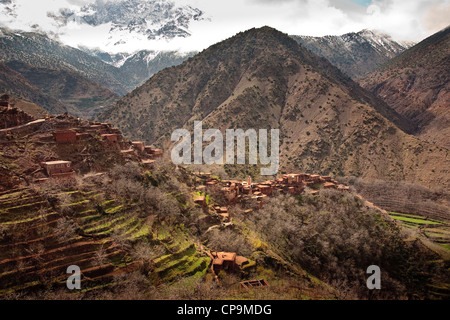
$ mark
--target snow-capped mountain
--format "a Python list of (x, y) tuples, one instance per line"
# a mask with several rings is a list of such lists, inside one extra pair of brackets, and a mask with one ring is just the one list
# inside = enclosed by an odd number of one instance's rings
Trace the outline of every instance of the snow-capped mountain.
[(398, 42), (392, 39), (389, 35), (376, 31), (366, 29), (359, 32), (353, 33), (349, 33), (339, 36), (326, 36), (322, 37), (300, 36), (292, 36), (298, 43), (314, 53), (324, 57), (351, 77), (357, 78), (372, 71), (415, 44), (411, 42)]
[(16, 9), (16, 4), (12, 1), (14, 0), (0, 0), (0, 14), (6, 16), (4, 17), (14, 18), (17, 16), (15, 11)]
[[(205, 17), (205, 12), (183, 1), (177, 0), (76, 0), (47, 1), (40, 8), (34, 2), (33, 6), (26, 2), (32, 0), (0, 0), (0, 25), (15, 30), (44, 33), (72, 47), (85, 47), (91, 49), (99, 48), (103, 51), (115, 54), (125, 52), (130, 55), (140, 50), (177, 50), (183, 46), (179, 42), (192, 36), (192, 23), (207, 23), (211, 20)], [(36, 14), (31, 10), (36, 9)]]
[(133, 85), (138, 86), (142, 84), (152, 76), (158, 72), (168, 67), (178, 65), (190, 57), (194, 56), (197, 52), (182, 53), (175, 51), (160, 51), (162, 52), (147, 50), (142, 50), (126, 59), (120, 68), (123, 74), (131, 81)]
[(131, 54), (127, 53), (122, 53), (114, 54), (105, 52), (98, 49), (91, 49), (84, 47), (79, 47), (79, 49), (100, 60), (119, 69), (123, 77), (126, 78), (130, 86), (133, 87), (140, 85), (153, 75), (165, 68), (177, 65), (190, 57), (194, 56), (198, 52), (191, 52), (183, 53), (176, 51), (165, 51), (143, 50)]
[(120, 53), (109, 53), (101, 50), (97, 48), (92, 49), (84, 46), (78, 46), (78, 50), (79, 49), (84, 52), (104, 62), (117, 68), (120, 68), (127, 60), (128, 59), (134, 55), (133, 53), (128, 53), (124, 52)]
[(80, 25), (85, 24), (96, 27), (103, 25), (109, 25), (109, 40), (117, 40), (112, 42), (118, 45), (124, 43), (131, 36), (140, 37), (144, 37), (149, 40), (170, 39), (178, 37), (186, 38), (190, 36), (189, 26), (192, 21), (197, 21), (203, 19), (203, 11), (188, 5), (180, 6), (176, 5), (174, 1), (154, 0), (131, 0), (109, 1), (96, 0), (95, 2), (73, 9), (66, 8), (60, 9), (59, 14), (55, 14), (55, 19), (62, 25), (66, 25), (70, 23), (75, 23)]

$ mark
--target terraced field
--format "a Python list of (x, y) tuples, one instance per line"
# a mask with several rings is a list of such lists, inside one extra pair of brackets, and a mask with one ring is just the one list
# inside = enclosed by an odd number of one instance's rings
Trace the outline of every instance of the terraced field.
[[(434, 261), (428, 263), (438, 266), (440, 265), (449, 270), (448, 262), (450, 258), (450, 225), (448, 222), (431, 219), (422, 216), (416, 215), (392, 212), (388, 214), (394, 219), (400, 222), (405, 227), (415, 231), (414, 235), (414, 239), (420, 239), (425, 246), (441, 255), (442, 259)], [(431, 285), (431, 292), (437, 299), (450, 299), (450, 284), (447, 279), (438, 280), (440, 279), (435, 279)]]
[(0, 297), (10, 294), (25, 294), (40, 289), (64, 287), (68, 276), (66, 272), (68, 266), (75, 265), (80, 267), (82, 274), (82, 287), (84, 292), (103, 287), (114, 280), (114, 276), (142, 268), (143, 262), (130, 254), (129, 248), (138, 242), (159, 245), (164, 249), (161, 256), (155, 260), (155, 267), (150, 276), (155, 283), (172, 281), (178, 277), (202, 276), (208, 268), (209, 258), (200, 255), (195, 247), (182, 231), (175, 233), (162, 225), (152, 232), (144, 220), (132, 214), (134, 208), (133, 204), (125, 205), (116, 204), (114, 200), (106, 200), (99, 202), (97, 198), (104, 196), (94, 190), (86, 192), (78, 190), (63, 192), (63, 196), (71, 201), (64, 204), (55, 204), (51, 197), (46, 198), (30, 189), (21, 189), (0, 194)]
[(422, 216), (402, 213), (390, 212), (389, 215), (394, 219), (402, 223), (406, 227), (413, 229), (421, 230), (424, 235), (430, 240), (441, 245), (444, 248), (450, 251), (450, 224), (446, 222), (427, 218)]

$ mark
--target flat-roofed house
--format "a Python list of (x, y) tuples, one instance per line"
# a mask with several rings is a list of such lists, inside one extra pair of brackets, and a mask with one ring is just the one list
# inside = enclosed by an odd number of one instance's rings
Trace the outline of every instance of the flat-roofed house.
[(212, 263), (214, 272), (217, 274), (222, 270), (227, 271), (234, 271), (236, 268), (236, 253), (224, 252), (211, 252), (213, 259)]
[(118, 142), (118, 135), (116, 134), (102, 134), (101, 136), (104, 142), (105, 141), (109, 143), (111, 143), (113, 144)]
[(60, 178), (66, 178), (73, 177), (75, 173), (74, 172), (72, 167), (72, 163), (71, 161), (67, 161), (57, 160), (59, 161), (54, 161), (42, 162), (41, 165), (46, 171), (49, 177)]
[(140, 152), (144, 152), (145, 150), (145, 142), (141, 141), (133, 141), (132, 144), (133, 145), (135, 149), (139, 150)]

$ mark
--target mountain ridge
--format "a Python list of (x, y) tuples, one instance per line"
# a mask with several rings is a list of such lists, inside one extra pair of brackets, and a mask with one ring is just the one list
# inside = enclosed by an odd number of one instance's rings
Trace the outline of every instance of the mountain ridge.
[(291, 35), (292, 38), (312, 52), (327, 59), (345, 73), (355, 79), (367, 74), (396, 56), (413, 45), (413, 43), (407, 42), (398, 42), (393, 40), (389, 35), (375, 31), (365, 29), (358, 32), (353, 32), (338, 36), (325, 36), (321, 37), (303, 36)]
[[(111, 110), (99, 116), (100, 120), (114, 123), (129, 137), (170, 148), (168, 141), (173, 130), (182, 127), (192, 130), (194, 120), (202, 120), (205, 128), (215, 128), (221, 130), (228, 128), (279, 128), (281, 132), (281, 172), (298, 170), (333, 175), (351, 175), (399, 180), (419, 181), (428, 185), (442, 183), (448, 185), (449, 180), (436, 172), (443, 173), (446, 154), (444, 150), (427, 145), (398, 129), (391, 121), (396, 121), (399, 126), (408, 127), (409, 123), (383, 102), (362, 88), (326, 60), (315, 55), (301, 47), (289, 36), (269, 27), (263, 27), (242, 32), (201, 52), (178, 66), (166, 69), (156, 74), (143, 85), (124, 97)], [(414, 169), (410, 163), (424, 163), (421, 169)]]
[(450, 98), (450, 27), (447, 27), (409, 49), (360, 80), (361, 85), (381, 98), (394, 109), (414, 123), (418, 128), (415, 134), (421, 138), (446, 147), (450, 149), (450, 116), (448, 111)]

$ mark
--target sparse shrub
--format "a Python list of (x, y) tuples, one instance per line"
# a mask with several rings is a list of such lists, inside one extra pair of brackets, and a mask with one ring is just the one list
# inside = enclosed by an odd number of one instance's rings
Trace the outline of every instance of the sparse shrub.
[(215, 251), (235, 252), (239, 255), (245, 256), (249, 256), (253, 251), (253, 245), (249, 244), (245, 237), (237, 231), (228, 229), (222, 230), (218, 230), (216, 229), (209, 233), (208, 238), (208, 247)]

